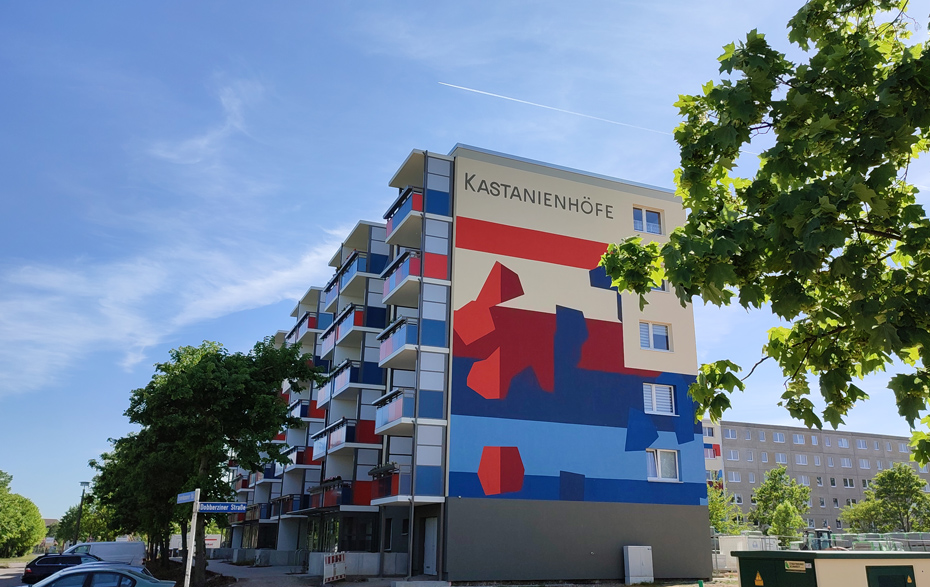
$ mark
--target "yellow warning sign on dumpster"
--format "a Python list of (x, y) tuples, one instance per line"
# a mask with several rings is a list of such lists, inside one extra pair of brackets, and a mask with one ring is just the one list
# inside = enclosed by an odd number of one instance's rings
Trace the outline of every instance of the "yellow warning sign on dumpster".
[(908, 576), (907, 581), (908, 584), (912, 584), (913, 582), (912, 577), (910, 576)]
[(754, 583), (755, 586), (760, 586), (764, 587), (764, 585), (760, 572), (757, 571), (757, 572)]

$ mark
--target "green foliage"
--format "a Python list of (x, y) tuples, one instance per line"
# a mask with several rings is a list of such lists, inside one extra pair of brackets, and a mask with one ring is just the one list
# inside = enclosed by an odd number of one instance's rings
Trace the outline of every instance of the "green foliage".
[(924, 531), (930, 530), (930, 497), (922, 490), (926, 484), (911, 467), (901, 463), (895, 463), (892, 468), (878, 473), (872, 481), (872, 488), (865, 491), (865, 499), (857, 504), (846, 506), (841, 513), (840, 518), (845, 523), (861, 532)]
[(727, 491), (724, 484), (715, 477), (712, 482), (708, 484), (708, 505), (710, 525), (717, 533), (726, 535), (737, 534), (746, 527), (740, 520), (741, 509), (734, 501), (734, 496)]
[(855, 504), (845, 506), (841, 512), (839, 518), (848, 530), (861, 533), (880, 532), (890, 532), (894, 530), (894, 526), (888, 523), (888, 518), (880, 502), (876, 501), (871, 494), (871, 490), (867, 490), (865, 499)]
[[(838, 426), (853, 404), (868, 397), (852, 380), (887, 369), (897, 358), (910, 368), (890, 379), (899, 412), (912, 426), (930, 396), (930, 223), (915, 199), (917, 189), (907, 181), (908, 163), (930, 147), (930, 55), (923, 44), (910, 42), (912, 19), (905, 13), (906, 3), (888, 0), (810, 0), (789, 23), (789, 40), (805, 50), (805, 59), (795, 63), (770, 47), (764, 36), (752, 30), (741, 43), (727, 45), (720, 60), (721, 81), (706, 84), (699, 95), (682, 95), (676, 105), (684, 119), (674, 133), (681, 150), (681, 167), (675, 173), (677, 192), (689, 214), (685, 225), (673, 231), (663, 246), (630, 239), (610, 248), (601, 261), (617, 286), (641, 295), (641, 304), (661, 267), (684, 305), (697, 297), (718, 305), (738, 303), (746, 309), (767, 307), (790, 325), (770, 331), (763, 358), (776, 361), (786, 380), (780, 404), (809, 427)], [(730, 404), (725, 395), (736, 389), (737, 366), (718, 361), (691, 390), (703, 411), (716, 418)], [(730, 174), (754, 136), (769, 133), (775, 144), (758, 156), (759, 168), (751, 179)], [(930, 460), (930, 438), (915, 436), (915, 453), (920, 463)], [(812, 383), (826, 406), (818, 411), (810, 399)]]
[[(231, 457), (247, 468), (257, 470), (270, 461), (286, 462), (273, 438), (286, 426), (302, 426), (301, 421), (289, 416), (281, 391), (283, 382), (298, 390), (307, 382), (323, 382), (323, 376), (312, 365), (311, 358), (301, 354), (298, 346), (275, 347), (270, 338), (256, 344), (249, 353), (230, 353), (216, 342), (205, 342), (197, 347), (186, 346), (170, 351), (170, 361), (156, 365), (156, 372), (146, 387), (133, 391), (127, 415), (132, 422), (142, 427), (137, 433), (112, 441), (113, 450), (90, 464), (99, 471), (95, 479), (95, 495), (111, 514), (112, 524), (124, 532), (140, 531), (146, 533), (151, 541), (166, 548), (173, 523), (190, 519), (190, 504), (175, 505), (177, 493), (201, 488), (201, 501), (225, 501), (232, 498), (225, 476), (227, 462)], [(204, 516), (198, 516), (197, 561), (193, 583), (201, 584), (205, 576)]]
[(805, 523), (793, 504), (789, 502), (784, 502), (778, 504), (773, 513), (770, 534), (778, 535), (779, 543), (783, 548), (787, 548), (790, 542), (800, 538), (800, 531), (805, 527)]
[(45, 524), (38, 507), (30, 500), (20, 495), (11, 493), (9, 487), (12, 480), (12, 476), (0, 470), (0, 558), (18, 557), (26, 554), (44, 538), (46, 534)]
[[(797, 516), (807, 513), (809, 509), (807, 502), (810, 497), (810, 488), (799, 484), (787, 474), (787, 469), (783, 466), (779, 466), (766, 472), (763, 481), (753, 493), (756, 502), (749, 514), (749, 520), (765, 531), (774, 525), (775, 512), (780, 504), (789, 504)], [(791, 519), (786, 516), (785, 520)]]
[[(112, 521), (112, 512), (106, 507), (98, 503), (91, 494), (85, 497), (83, 512), (80, 519), (80, 533), (77, 537), (78, 542), (97, 541), (111, 541), (124, 532)], [(54, 536), (56, 541), (61, 544), (74, 541), (78, 529), (77, 527), (79, 504), (70, 507), (56, 525), (49, 529), (50, 535)]]

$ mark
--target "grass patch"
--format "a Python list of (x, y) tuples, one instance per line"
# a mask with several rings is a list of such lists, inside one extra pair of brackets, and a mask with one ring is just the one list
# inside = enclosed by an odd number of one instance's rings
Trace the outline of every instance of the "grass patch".
[(20, 557), (4, 558), (0, 558), (0, 568), (9, 568), (11, 564), (18, 563), (27, 563), (36, 558), (42, 554), (30, 553)]

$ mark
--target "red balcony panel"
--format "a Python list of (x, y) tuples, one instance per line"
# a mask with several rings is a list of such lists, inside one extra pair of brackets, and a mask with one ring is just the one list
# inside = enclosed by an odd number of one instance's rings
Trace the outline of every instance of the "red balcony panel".
[(318, 319), (316, 315), (310, 315), (307, 317), (307, 321), (306, 325), (308, 329), (316, 329), (317, 327)]
[(713, 444), (714, 456), (716, 457), (720, 457), (721, 455), (721, 445), (717, 444)]
[(326, 413), (325, 408), (317, 408), (317, 400), (311, 400), (309, 406), (308, 413), (308, 417), (310, 418), (325, 419)]
[(373, 481), (355, 481), (353, 484), (353, 505), (370, 505), (372, 496)]
[(363, 443), (380, 444), (382, 440), (381, 437), (375, 434), (375, 420), (359, 420), (356, 425), (356, 442)]
[(285, 441), (286, 439), (286, 434), (285, 432), (281, 432), (276, 435), (273, 440), (278, 441)]

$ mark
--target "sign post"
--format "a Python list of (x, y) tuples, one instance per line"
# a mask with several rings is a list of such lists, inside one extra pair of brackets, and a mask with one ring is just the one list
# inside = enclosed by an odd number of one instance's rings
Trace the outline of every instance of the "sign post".
[(184, 587), (190, 587), (191, 570), (193, 561), (193, 553), (195, 548), (196, 526), (199, 507), (200, 489), (198, 488), (193, 492), (179, 494), (177, 503), (185, 503), (190, 501), (194, 502), (188, 541), (187, 559), (185, 565)]

